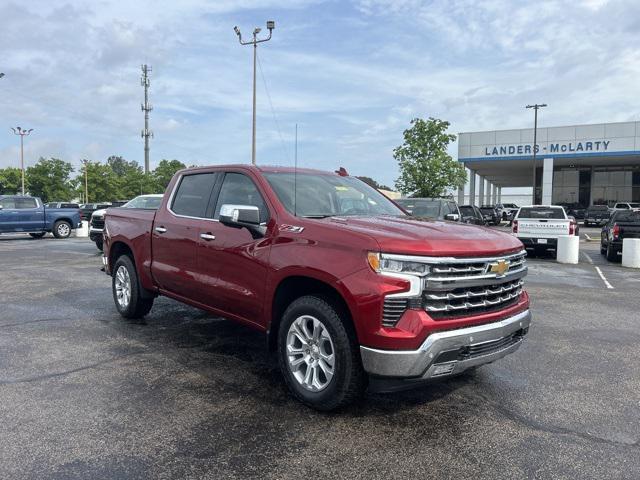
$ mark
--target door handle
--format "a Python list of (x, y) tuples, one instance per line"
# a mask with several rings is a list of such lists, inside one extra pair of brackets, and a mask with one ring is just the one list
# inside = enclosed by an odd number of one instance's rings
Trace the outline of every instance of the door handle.
[(208, 241), (215, 240), (216, 237), (213, 235), (209, 233), (201, 233), (200, 236), (201, 239)]
[(168, 230), (165, 227), (161, 226), (155, 228), (155, 231), (162, 234), (163, 233), (164, 233)]

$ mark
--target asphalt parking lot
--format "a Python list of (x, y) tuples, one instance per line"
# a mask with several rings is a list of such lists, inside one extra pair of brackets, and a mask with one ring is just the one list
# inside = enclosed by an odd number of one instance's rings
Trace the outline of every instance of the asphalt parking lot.
[(159, 299), (143, 322), (121, 320), (112, 303), (109, 278), (100, 271), (100, 254), (87, 238), (35, 240), (21, 236), (0, 236), (0, 479), (270, 478), (290, 479), (373, 478), (495, 478), (640, 479), (640, 273), (607, 262), (598, 252), (598, 243), (581, 242), (580, 265), (560, 266), (548, 258), (531, 258), (527, 287), (535, 320), (527, 340), (517, 353), (467, 375), (416, 390), (390, 395), (369, 395), (362, 403), (340, 413), (319, 414), (290, 399), (274, 362), (266, 356), (261, 334), (167, 299)]

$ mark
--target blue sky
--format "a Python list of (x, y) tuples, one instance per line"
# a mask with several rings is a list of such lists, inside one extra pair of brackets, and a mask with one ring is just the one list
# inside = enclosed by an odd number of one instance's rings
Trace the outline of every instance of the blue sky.
[(163, 158), (176, 158), (188, 164), (213, 164), (250, 161), (251, 117), (251, 48), (239, 46), (232, 27), (237, 24), (246, 35), (269, 19), (277, 21), (272, 41), (259, 47), (259, 56), (275, 113), (271, 109), (262, 79), (258, 75), (258, 163), (292, 165), (294, 126), (299, 123), (299, 165), (328, 169), (345, 166), (351, 174), (371, 176), (390, 186), (398, 174), (392, 152), (413, 117), (436, 117), (451, 121), (451, 132), (529, 127), (532, 113), (523, 108), (527, 103), (548, 102), (540, 122), (542, 126), (611, 121), (640, 120), (638, 96), (640, 72), (640, 2), (633, 0), (536, 1), (476, 0), (423, 1), (413, 0), (295, 0), (143, 1), (97, 0), (93, 2), (34, 1), (16, 3), (0, 0), (0, 71), (6, 74), (0, 85), (0, 167), (19, 164), (18, 140), (8, 128), (17, 125), (35, 129), (24, 153), (28, 165), (41, 156), (57, 156), (78, 165), (81, 158), (101, 160), (112, 154), (143, 162), (140, 63), (152, 64), (151, 90), (152, 166)]

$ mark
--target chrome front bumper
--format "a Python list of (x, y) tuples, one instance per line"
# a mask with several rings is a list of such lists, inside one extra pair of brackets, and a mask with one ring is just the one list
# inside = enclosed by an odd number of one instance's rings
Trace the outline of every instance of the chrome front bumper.
[(528, 330), (531, 320), (531, 312), (528, 310), (494, 323), (447, 331), (434, 333), (427, 338), (417, 351), (403, 351), (383, 350), (360, 346), (361, 356), (365, 371), (373, 376), (421, 380), (444, 377), (458, 374), (469, 368), (495, 361), (517, 350)]

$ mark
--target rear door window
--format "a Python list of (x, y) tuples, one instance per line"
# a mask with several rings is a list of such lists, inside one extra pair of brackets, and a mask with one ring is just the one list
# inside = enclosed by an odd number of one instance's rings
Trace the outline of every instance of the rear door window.
[(35, 198), (16, 198), (15, 200), (15, 204), (17, 209), (31, 209), (39, 207)]
[(4, 210), (5, 209), (14, 209), (16, 208), (15, 201), (13, 198), (6, 198), (0, 200), (0, 206), (2, 206)]
[(185, 175), (182, 178), (174, 196), (171, 206), (172, 212), (178, 215), (191, 217), (204, 218), (213, 187), (215, 183), (216, 172), (199, 174)]

